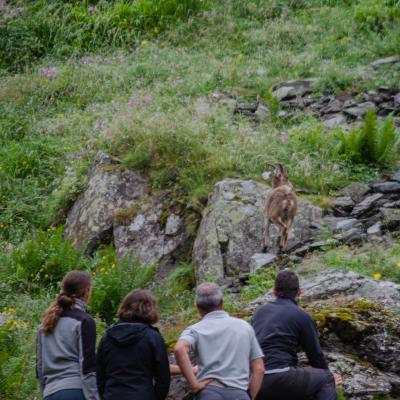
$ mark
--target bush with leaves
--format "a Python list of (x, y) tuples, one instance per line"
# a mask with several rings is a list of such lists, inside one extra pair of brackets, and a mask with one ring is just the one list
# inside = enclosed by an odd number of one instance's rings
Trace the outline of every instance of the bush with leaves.
[(393, 119), (389, 118), (384, 122), (378, 121), (375, 112), (371, 110), (367, 113), (362, 128), (352, 130), (348, 133), (344, 132), (340, 133), (339, 153), (343, 155), (351, 161), (357, 163), (372, 164), (381, 167), (389, 166), (392, 162), (399, 159), (400, 153), (400, 136), (396, 129)]
[(156, 265), (143, 266), (138, 259), (127, 256), (121, 259), (117, 259), (113, 247), (109, 247), (102, 249), (96, 253), (92, 262), (93, 288), (93, 294), (89, 304), (91, 313), (97, 315), (109, 324), (115, 320), (118, 307), (124, 297), (129, 291), (140, 288), (145, 288), (152, 280), (156, 269)]
[(2, 262), (6, 269), (10, 278), (10, 282), (15, 287), (23, 287), (30, 291), (35, 291), (41, 288), (57, 287), (59, 283), (67, 272), (77, 269), (86, 269), (89, 261), (83, 255), (72, 247), (72, 243), (64, 238), (63, 227), (58, 228), (49, 228), (47, 231), (39, 230), (29, 239), (28, 239), (10, 253), (3, 254), (2, 258)]

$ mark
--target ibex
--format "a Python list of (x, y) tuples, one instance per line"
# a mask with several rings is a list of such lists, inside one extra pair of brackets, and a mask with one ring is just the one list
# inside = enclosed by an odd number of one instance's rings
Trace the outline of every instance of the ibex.
[(265, 227), (264, 236), (264, 252), (267, 248), (269, 243), (269, 231), (270, 223), (277, 225), (279, 229), (279, 233), (277, 245), (280, 253), (286, 250), (286, 246), (290, 229), (291, 230), (298, 206), (297, 198), (294, 192), (293, 186), (288, 179), (288, 175), (284, 170), (282, 164), (277, 164), (275, 171), (271, 172), (272, 186), (272, 190), (267, 199), (264, 214)]

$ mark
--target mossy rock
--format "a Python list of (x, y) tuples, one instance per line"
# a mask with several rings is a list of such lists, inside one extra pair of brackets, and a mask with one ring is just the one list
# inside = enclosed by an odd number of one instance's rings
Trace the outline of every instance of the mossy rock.
[(385, 308), (379, 304), (368, 300), (360, 299), (356, 300), (341, 300), (317, 302), (307, 305), (306, 309), (310, 312), (317, 324), (318, 329), (322, 338), (333, 331), (343, 343), (352, 343), (358, 341), (367, 336), (384, 331), (395, 333), (400, 330), (398, 323), (398, 319), (392, 311)]

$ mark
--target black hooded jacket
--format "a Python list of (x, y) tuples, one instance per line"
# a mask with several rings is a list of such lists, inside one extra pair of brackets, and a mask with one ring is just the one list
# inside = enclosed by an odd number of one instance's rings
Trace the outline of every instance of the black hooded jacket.
[(99, 393), (102, 400), (164, 400), (168, 394), (170, 382), (170, 377), (168, 356), (165, 344), (158, 330), (147, 323), (121, 320), (109, 328), (101, 340), (98, 348), (97, 363), (97, 380)]

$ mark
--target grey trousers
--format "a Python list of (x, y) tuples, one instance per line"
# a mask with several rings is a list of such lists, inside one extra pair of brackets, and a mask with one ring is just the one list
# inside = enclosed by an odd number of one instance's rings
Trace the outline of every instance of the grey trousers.
[(321, 400), (337, 400), (336, 389), (333, 374), (328, 370), (313, 368), (309, 367), (303, 368), (291, 368), (290, 371), (280, 373), (265, 375), (261, 389), (257, 396), (256, 400), (306, 400), (310, 399)]
[(250, 398), (246, 391), (234, 388), (224, 388), (211, 385), (207, 385), (201, 392), (196, 395), (196, 400), (250, 400)]

